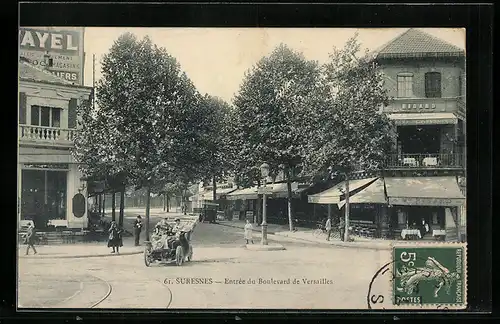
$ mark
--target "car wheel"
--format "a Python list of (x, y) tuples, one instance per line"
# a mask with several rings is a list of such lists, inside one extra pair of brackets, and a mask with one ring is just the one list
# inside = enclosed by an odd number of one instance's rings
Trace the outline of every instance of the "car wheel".
[(146, 266), (149, 267), (151, 264), (151, 258), (152, 250), (149, 246), (145, 248), (144, 253), (144, 261)]

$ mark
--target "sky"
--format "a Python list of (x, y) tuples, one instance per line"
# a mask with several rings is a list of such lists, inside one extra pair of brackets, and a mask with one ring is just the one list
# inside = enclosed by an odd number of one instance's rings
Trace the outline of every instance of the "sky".
[[(329, 55), (334, 47), (342, 48), (347, 40), (357, 32), (362, 49), (375, 50), (407, 30), (406, 28), (365, 28), (361, 29), (335, 28), (146, 28), (86, 27), (84, 37), (84, 49), (86, 53), (84, 77), (84, 84), (92, 87), (92, 66), (93, 54), (96, 58), (95, 79), (100, 79), (100, 61), (103, 55), (107, 53), (117, 38), (125, 32), (131, 32), (141, 39), (146, 36), (150, 37), (155, 44), (166, 49), (180, 64), (200, 93), (219, 97), (230, 103), (240, 87), (245, 73), (264, 56), (269, 55), (275, 47), (282, 43), (297, 51), (302, 52), (307, 59), (317, 61), (322, 64), (328, 61)], [(421, 30), (461, 48), (465, 49), (465, 29), (423, 28)]]

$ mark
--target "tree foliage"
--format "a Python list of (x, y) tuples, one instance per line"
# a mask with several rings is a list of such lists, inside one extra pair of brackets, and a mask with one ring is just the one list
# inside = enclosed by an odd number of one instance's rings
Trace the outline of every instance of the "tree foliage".
[(246, 74), (244, 81), (234, 101), (235, 109), (234, 141), (238, 150), (236, 168), (240, 182), (252, 182), (259, 177), (259, 165), (265, 161), (270, 165), (271, 173), (276, 174), (280, 168), (291, 169), (299, 167), (302, 161), (306, 137), (304, 133), (308, 106), (319, 89), (320, 68), (316, 61), (307, 61), (302, 54), (296, 52), (281, 44), (267, 57), (262, 58), (250, 72)]
[(356, 57), (360, 50), (360, 45), (356, 35), (348, 41), (343, 49), (335, 49), (330, 56), (330, 60), (324, 67), (324, 76), (323, 80), (325, 97), (322, 105), (316, 105), (317, 111), (311, 114), (310, 125), (316, 125), (310, 128), (306, 153), (304, 173), (319, 178), (328, 178), (339, 172), (348, 172), (356, 170), (373, 170), (381, 168), (384, 158), (390, 151), (395, 138), (395, 127), (385, 114), (381, 113), (383, 107), (388, 104), (388, 97), (383, 85), (382, 76), (375, 62), (366, 55), (360, 58)]

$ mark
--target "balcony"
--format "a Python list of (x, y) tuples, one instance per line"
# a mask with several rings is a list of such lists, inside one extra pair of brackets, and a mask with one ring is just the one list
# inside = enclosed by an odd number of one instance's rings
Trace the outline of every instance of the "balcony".
[(465, 105), (460, 98), (450, 97), (452, 98), (394, 98), (384, 110), (385, 113), (402, 113), (423, 112), (440, 113), (438, 112), (461, 113), (465, 113)]
[(39, 126), (25, 125), (19, 125), (19, 132), (18, 134), (20, 143), (25, 143), (45, 145), (62, 146), (72, 146), (75, 134), (77, 130), (75, 129), (66, 129), (50, 127)]
[(393, 154), (388, 156), (385, 162), (385, 168), (388, 169), (461, 169), (465, 166), (463, 162), (464, 156), (461, 154)]

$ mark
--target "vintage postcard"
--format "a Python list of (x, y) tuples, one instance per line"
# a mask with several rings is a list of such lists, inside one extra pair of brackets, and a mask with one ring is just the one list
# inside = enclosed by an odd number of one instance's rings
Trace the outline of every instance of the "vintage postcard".
[(132, 28), (21, 26), (19, 30), (18, 175), (18, 310), (49, 309), (199, 309), (454, 310), (467, 308), (466, 149), (466, 76), (465, 29), (437, 28)]

